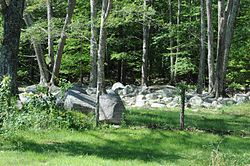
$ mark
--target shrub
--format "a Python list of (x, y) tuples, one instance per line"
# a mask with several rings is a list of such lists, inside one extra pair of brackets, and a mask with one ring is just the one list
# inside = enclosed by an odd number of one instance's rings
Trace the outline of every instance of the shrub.
[(29, 102), (23, 105), (22, 109), (20, 110), (10, 106), (9, 102), (9, 98), (11, 98), (9, 94), (9, 89), (7, 85), (8, 79), (6, 80), (0, 90), (1, 94), (0, 93), (1, 101), (1, 111), (0, 118), (2, 119), (0, 128), (5, 131), (12, 131), (20, 129), (24, 130), (31, 129), (37, 130), (52, 129), (67, 129), (84, 130), (92, 128), (94, 126), (93, 119), (93, 115), (86, 115), (79, 112), (73, 111), (67, 111), (63, 109), (56, 106), (56, 99), (53, 95), (49, 94), (46, 88), (36, 88), (38, 89), (36, 93), (28, 94)]

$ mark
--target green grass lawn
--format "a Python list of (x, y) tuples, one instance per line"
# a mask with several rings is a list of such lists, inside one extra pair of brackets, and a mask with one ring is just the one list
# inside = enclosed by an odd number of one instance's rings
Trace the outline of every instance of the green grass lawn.
[(19, 131), (6, 135), (0, 135), (0, 166), (31, 166), (35, 165), (68, 166), (76, 166), (80, 165), (84, 166), (93, 165), (120, 166), (124, 165), (128, 166), (147, 165), (181, 165), (185, 166), (204, 165), (240, 165), (245, 166), (250, 164), (250, 103), (237, 106), (227, 107), (220, 110), (210, 110), (186, 111), (186, 124), (187, 130), (183, 131), (178, 131), (179, 112), (174, 110), (147, 110), (131, 109), (126, 113), (125, 120), (123, 127), (117, 129), (113, 127), (91, 130), (81, 132), (73, 131)]

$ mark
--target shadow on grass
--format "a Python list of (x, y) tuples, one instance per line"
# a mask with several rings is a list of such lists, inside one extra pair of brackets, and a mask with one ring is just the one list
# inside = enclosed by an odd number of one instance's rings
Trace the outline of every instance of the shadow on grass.
[[(248, 134), (250, 133), (250, 120), (242, 116), (228, 115), (213, 115), (197, 113), (186, 113), (185, 118), (185, 124), (186, 128), (193, 128), (205, 131), (211, 133), (224, 135), (225, 134), (241, 134), (243, 131)], [(179, 112), (173, 111), (151, 110), (129, 110), (126, 115), (125, 121), (128, 126), (143, 126), (148, 128), (157, 129), (172, 129), (174, 130), (179, 128)]]
[[(15, 139), (11, 141), (15, 148), (8, 149), (8, 148), (0, 148), (0, 150), (6, 151), (7, 150), (12, 150), (25, 152), (28, 151), (39, 153), (49, 154), (53, 155), (57, 153), (70, 156), (86, 156), (90, 155), (95, 156), (106, 159), (119, 160), (140, 160), (146, 162), (156, 162), (160, 163), (165, 161), (169, 161), (173, 162), (184, 157), (175, 154), (176, 150), (171, 148), (164, 150), (161, 145), (155, 144), (151, 134), (147, 134), (142, 137), (138, 138), (129, 137), (128, 133), (124, 133), (118, 132), (116, 133), (111, 131), (108, 138), (103, 138), (102, 134), (98, 133), (94, 134), (88, 133), (84, 133), (85, 136), (92, 138), (93, 141), (83, 139), (80, 141), (53, 142), (48, 142), (40, 143), (20, 137)], [(116, 137), (116, 141), (112, 139), (112, 135)], [(130, 139), (122, 140), (121, 138), (128, 138)]]

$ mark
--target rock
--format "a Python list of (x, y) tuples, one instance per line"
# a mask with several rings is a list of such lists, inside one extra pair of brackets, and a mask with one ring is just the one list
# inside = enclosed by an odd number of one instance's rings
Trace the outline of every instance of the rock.
[(156, 103), (152, 103), (151, 106), (153, 108), (162, 108), (166, 106), (164, 104)]
[(197, 96), (192, 97), (189, 101), (189, 103), (190, 103), (192, 107), (200, 107), (202, 103), (203, 102), (201, 97)]
[(211, 106), (215, 108), (217, 107), (218, 103), (217, 101), (213, 101)]
[(209, 96), (205, 97), (202, 98), (203, 101), (211, 104), (215, 101), (218, 101), (216, 99)]
[(50, 86), (49, 88), (49, 92), (53, 95), (55, 96), (59, 94), (61, 91), (60, 87), (54, 86)]
[(174, 100), (173, 99), (172, 97), (163, 97), (162, 100), (164, 103), (169, 103)]
[(111, 89), (116, 93), (118, 93), (118, 91), (124, 89), (125, 87), (122, 83), (118, 82), (114, 84), (113, 85)]
[(249, 98), (247, 94), (235, 94), (234, 99), (237, 103), (243, 103), (249, 101)]
[(154, 100), (158, 98), (158, 95), (153, 93), (149, 94), (146, 94), (145, 96), (146, 100)]
[(37, 90), (37, 85), (30, 85), (32, 86), (28, 86), (25, 88), (25, 92), (30, 93), (35, 93)]
[(236, 101), (232, 100), (234, 99), (228, 98), (223, 98), (220, 100), (218, 100), (220, 104), (224, 105), (228, 106), (226, 105), (231, 105), (236, 104)]
[(124, 97), (123, 100), (123, 102), (126, 104), (124, 105), (131, 106), (135, 105), (135, 97)]
[(17, 100), (16, 106), (18, 110), (21, 110), (23, 107), (23, 105), (21, 101), (19, 100)]
[(28, 96), (29, 94), (25, 92), (24, 93), (20, 93), (19, 96), (18, 94), (20, 102), (24, 104), (24, 103), (28, 103), (29, 99)]
[(207, 108), (211, 108), (212, 107), (212, 103), (204, 102), (201, 104), (202, 107)]
[(173, 102), (169, 102), (171, 103), (167, 104), (167, 108), (168, 107), (172, 108), (179, 107), (179, 104), (175, 102), (171, 101)]
[(175, 96), (171, 102), (167, 104), (167, 107), (174, 108), (175, 107), (179, 107), (180, 105), (180, 98), (181, 97), (177, 96), (176, 97)]
[(137, 98), (136, 99), (135, 106), (137, 107), (141, 107), (145, 106), (146, 102), (146, 99), (144, 95), (139, 95), (135, 97)]
[(131, 85), (126, 85), (124, 89), (123, 90), (123, 95), (127, 95), (131, 94), (134, 95), (135, 89), (135, 87)]
[(65, 94), (65, 96), (60, 99), (57, 100), (57, 104), (60, 105), (64, 105), (62, 106), (66, 109), (73, 110), (71, 109), (80, 111), (84, 113), (94, 112), (95, 110), (96, 103), (95, 98), (92, 97), (86, 94), (81, 91), (74, 89), (69, 89)]
[(88, 87), (86, 90), (86, 92), (88, 95), (95, 96), (96, 94), (97, 89), (96, 88)]
[(146, 86), (142, 86), (140, 91), (139, 94), (141, 95), (145, 95), (151, 93), (150, 89)]
[(121, 99), (118, 94), (113, 93), (111, 94), (105, 94), (100, 96), (100, 109), (99, 120), (102, 121), (109, 122), (107, 123), (119, 124), (121, 123), (122, 115), (125, 110), (124, 104), (123, 103)]

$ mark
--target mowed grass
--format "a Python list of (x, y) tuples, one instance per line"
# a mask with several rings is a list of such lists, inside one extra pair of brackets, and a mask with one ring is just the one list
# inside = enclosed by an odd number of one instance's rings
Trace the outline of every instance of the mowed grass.
[(181, 165), (185, 166), (204, 165), (240, 165), (245, 166), (250, 164), (250, 103), (241, 105), (229, 107), (218, 110), (210, 110), (186, 111), (186, 124), (187, 130), (183, 131), (178, 131), (179, 112), (175, 110), (149, 110), (131, 109), (126, 113), (124, 125), (120, 128), (110, 127), (80, 132), (74, 131), (19, 131), (6, 135), (0, 135), (0, 166), (37, 166), (41, 165), (62, 166), (85, 166), (100, 165), (108, 166), (167, 165)]

